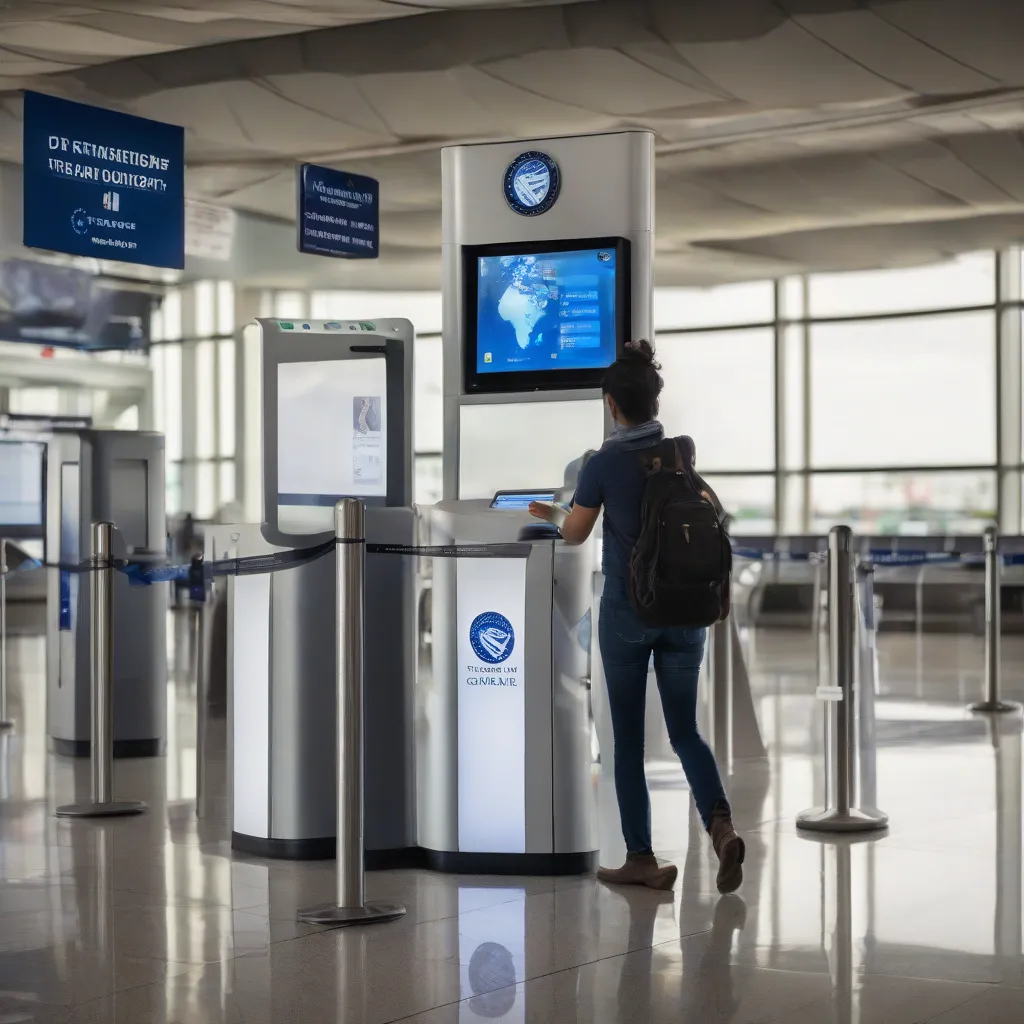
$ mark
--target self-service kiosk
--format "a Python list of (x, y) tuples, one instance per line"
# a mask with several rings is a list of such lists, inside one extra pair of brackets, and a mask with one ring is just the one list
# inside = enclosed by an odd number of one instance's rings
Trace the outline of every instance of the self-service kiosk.
[[(262, 354), (264, 516), (261, 526), (219, 526), (206, 531), (206, 559), (313, 547), (333, 537), (333, 507), (341, 497), (359, 497), (366, 505), (366, 532), (369, 543), (411, 544), (415, 536), (412, 503), (412, 325), (408, 320), (346, 321), (260, 319)], [(298, 858), (334, 855), (336, 829), (336, 571), (334, 552), (315, 561), (274, 573), (228, 578), (228, 700), (233, 848), (262, 855)], [(402, 856), (415, 846), (412, 702), (415, 646), (415, 567), (411, 558), (370, 553), (366, 562), (364, 734), (365, 844), (369, 866)]]
[(570, 500), (574, 480), (559, 494), (566, 465), (578, 472), (584, 451), (598, 447), (608, 430), (599, 385), (603, 373), (630, 337), (650, 337), (652, 311), (653, 135), (645, 131), (451, 147), (442, 151), (442, 245), (444, 325), (444, 500), (428, 512), (433, 543), (527, 542), (526, 558), (437, 558), (433, 568), (432, 669), (418, 678), (418, 830), (429, 863), (456, 870), (557, 873), (586, 871), (596, 859), (597, 768), (590, 685), (598, 542), (571, 547), (527, 512), (531, 497)]
[[(90, 557), (91, 523), (103, 519), (115, 524), (114, 554), (141, 563), (161, 563), (166, 556), (164, 436), (150, 432), (84, 429), (54, 432), (49, 438), (47, 454), (46, 548), (48, 559), (74, 565)], [(125, 575), (114, 573), (113, 752), (117, 757), (154, 756), (163, 753), (167, 703), (166, 584), (132, 587)], [(90, 621), (88, 577), (68, 571), (47, 570), (47, 655), (48, 729), (55, 752), (86, 757), (90, 749)]]
[(591, 687), (592, 580), (595, 542), (570, 547), (526, 511), (531, 499), (554, 500), (555, 491), (499, 492), (490, 499), (443, 501), (429, 511), (432, 544), (486, 544), (526, 538), (527, 557), (435, 559), (433, 578), (432, 667), (419, 681), (419, 706), (428, 727), (420, 753), (419, 839), (429, 863), (441, 869), (490, 873), (576, 873), (591, 870), (597, 847)]

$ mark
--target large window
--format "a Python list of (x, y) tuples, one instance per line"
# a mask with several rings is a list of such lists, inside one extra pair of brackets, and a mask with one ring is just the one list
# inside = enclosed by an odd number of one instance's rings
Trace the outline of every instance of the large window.
[(416, 338), (414, 352), (414, 500), (421, 504), (434, 504), (442, 498), (443, 394), (442, 369), (442, 339), (440, 335), (429, 335)]
[[(841, 521), (869, 533), (966, 533), (979, 531), (1010, 506), (1004, 498), (1012, 493), (1018, 513), (1010, 528), (1019, 529), (1021, 450), (999, 453), (998, 419), (1015, 431), (1021, 400), (1000, 400), (996, 352), (1012, 366), (1020, 366), (1020, 289), (1013, 273), (999, 273), (1000, 260), (1018, 261), (1017, 255), (981, 251), (927, 266), (854, 273), (833, 273), (704, 289), (659, 289), (654, 296), (658, 351), (665, 373), (662, 418), (669, 433), (689, 433), (696, 441), (699, 467), (734, 518), (735, 532), (820, 532)], [(1012, 294), (999, 293), (998, 280), (1011, 281)], [(1015, 334), (999, 333), (999, 324), (1012, 323)]]
[(848, 524), (856, 533), (917, 535), (938, 534), (959, 535), (977, 533), (992, 521), (996, 512), (996, 474), (991, 471), (927, 471), (909, 472), (888, 471), (868, 473), (815, 474), (810, 477), (810, 533), (825, 533), (835, 524)]
[(660, 417), (667, 431), (673, 435), (688, 434), (695, 439), (699, 468), (718, 471), (772, 471), (774, 464), (774, 365), (773, 332), (769, 327), (657, 335), (657, 352), (665, 382)]
[(995, 314), (987, 311), (868, 321), (811, 324), (811, 468), (930, 466), (993, 464), (996, 458), (995, 381)]
[(153, 374), (153, 410), (155, 427), (165, 435), (167, 509), (170, 514), (189, 511), (202, 520), (212, 518), (222, 507), (236, 500), (236, 358), (234, 288), (230, 282), (201, 281), (168, 291), (153, 317), (150, 361)]

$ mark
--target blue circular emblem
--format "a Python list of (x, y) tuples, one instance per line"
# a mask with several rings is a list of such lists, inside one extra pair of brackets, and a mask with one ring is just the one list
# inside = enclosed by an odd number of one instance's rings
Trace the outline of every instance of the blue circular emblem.
[(491, 611), (476, 615), (470, 627), (469, 636), (472, 649), (480, 659), (489, 664), (498, 664), (508, 659), (514, 648), (514, 630), (508, 619), (499, 613)]
[(517, 213), (524, 216), (538, 216), (548, 211), (554, 204), (558, 197), (560, 189), (560, 174), (557, 164), (547, 155), (538, 151), (529, 151), (521, 154), (509, 164), (504, 177), (504, 193), (509, 206)]
[(81, 208), (77, 208), (73, 213), (71, 219), (72, 227), (75, 232), (80, 235), (87, 233), (89, 229), (88, 220), (88, 216), (85, 210)]

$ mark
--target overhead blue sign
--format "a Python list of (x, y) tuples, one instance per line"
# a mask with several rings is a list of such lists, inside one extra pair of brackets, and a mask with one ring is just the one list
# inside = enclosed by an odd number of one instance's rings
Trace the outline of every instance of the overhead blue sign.
[(302, 164), (298, 170), (298, 250), (303, 253), (345, 258), (376, 258), (379, 254), (379, 181), (370, 177), (310, 164)]
[(27, 246), (77, 255), (179, 269), (184, 267), (184, 128), (28, 91), (24, 95), (23, 152), (23, 242)]

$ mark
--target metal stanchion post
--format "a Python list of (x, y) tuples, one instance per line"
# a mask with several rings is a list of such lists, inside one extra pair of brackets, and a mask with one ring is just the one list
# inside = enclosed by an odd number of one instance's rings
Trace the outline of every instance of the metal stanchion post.
[(197, 710), (196, 729), (196, 813), (198, 818), (205, 817), (207, 788), (205, 755), (208, 731), (208, 683), (209, 665), (207, 655), (207, 645), (209, 641), (209, 626), (207, 622), (212, 601), (211, 587), (204, 586), (204, 600), (196, 612), (196, 706)]
[(96, 521), (92, 526), (92, 555), (93, 567), (90, 572), (90, 666), (91, 731), (90, 754), (91, 778), (91, 801), (57, 807), (56, 814), (61, 817), (105, 817), (137, 814), (145, 810), (145, 804), (139, 801), (114, 801), (112, 794), (113, 756), (113, 580), (112, 549), (113, 523)]
[(863, 561), (856, 567), (857, 643), (855, 704), (857, 745), (856, 750), (857, 805), (873, 814), (877, 812), (877, 746), (875, 700), (878, 687), (877, 634), (881, 602), (874, 592), (874, 565)]
[(829, 654), (831, 682), (836, 691), (836, 727), (832, 735), (834, 750), (826, 752), (826, 764), (831, 753), (834, 770), (834, 784), (826, 789), (826, 805), (803, 812), (798, 816), (797, 826), (808, 830), (849, 832), (885, 828), (888, 817), (872, 808), (858, 807), (857, 748), (858, 742), (856, 660), (856, 629), (858, 609), (856, 604), (852, 532), (847, 526), (832, 528), (829, 538), (828, 584), (829, 588)]
[(366, 904), (364, 890), (363, 805), (363, 701), (364, 665), (363, 654), (365, 578), (365, 535), (363, 502), (345, 497), (335, 505), (337, 584), (336, 635), (337, 727), (337, 879), (336, 902), (299, 910), (299, 919), (308, 923), (342, 925), (387, 921), (402, 917), (407, 912), (402, 905), (379, 902)]
[(7, 642), (7, 574), (8, 570), (7, 557), (7, 538), (0, 538), (0, 730), (10, 729), (14, 723), (9, 719), (8, 710)]
[(985, 699), (970, 705), (970, 711), (990, 713), (1006, 713), (1019, 711), (1022, 705), (1004, 701), (1000, 698), (1001, 680), (1001, 573), (1002, 563), (998, 548), (998, 532), (995, 526), (986, 529), (984, 536), (985, 580), (985, 678), (986, 694)]
[(711, 678), (711, 732), (713, 748), (718, 764), (727, 773), (732, 770), (733, 752), (732, 661), (731, 620), (714, 623), (710, 630)]

